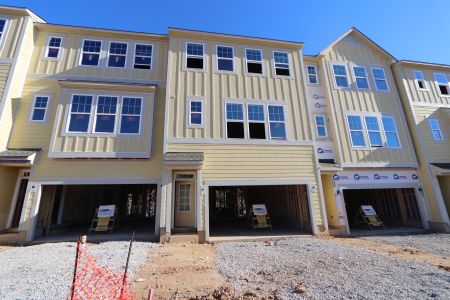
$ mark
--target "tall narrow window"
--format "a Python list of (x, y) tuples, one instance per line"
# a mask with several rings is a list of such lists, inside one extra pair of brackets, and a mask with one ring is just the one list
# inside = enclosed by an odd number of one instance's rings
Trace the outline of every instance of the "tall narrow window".
[(365, 143), (364, 134), (363, 128), (361, 120), (361, 117), (356, 115), (348, 115), (347, 118), (352, 144), (353, 147), (365, 147)]
[(81, 61), (81, 65), (90, 66), (97, 66), (99, 63), (100, 54), (101, 50), (101, 41), (85, 40), (83, 44), (82, 54)]
[(416, 85), (419, 90), (427, 90), (427, 88), (423, 72), (421, 71), (415, 71), (413, 72), (414, 76)]
[(430, 118), (429, 121), (429, 123), (432, 135), (434, 140), (437, 141), (443, 141), (444, 139), (440, 126), (439, 121), (435, 118)]
[(335, 79), (336, 86), (342, 88), (348, 88), (349, 86), (347, 75), (346, 67), (343, 65), (335, 65), (337, 64), (333, 65), (333, 72)]
[(316, 131), (317, 137), (327, 137), (326, 123), (325, 118), (323, 115), (316, 115), (315, 117)]
[(308, 83), (311, 84), (318, 84), (317, 67), (315, 66), (307, 66)]
[(360, 89), (369, 89), (369, 85), (368, 82), (366, 69), (363, 67), (358, 66), (354, 66), (353, 69), (354, 74), (357, 88)]
[(108, 67), (125, 67), (127, 51), (127, 47), (128, 45), (126, 43), (112, 42), (110, 44), (108, 63)]
[(140, 134), (140, 128), (142, 108), (142, 98), (124, 97), (122, 101), (121, 121), (120, 128), (120, 134)]
[(247, 49), (245, 50), (246, 56), (246, 60), (247, 72), (249, 73), (262, 74), (263, 72), (262, 58), (262, 54), (261, 50), (255, 49)]
[(288, 53), (282, 52), (274, 52), (273, 54), (274, 58), (274, 62), (275, 70), (276, 75), (286, 76), (290, 76), (290, 69), (289, 62)]
[(450, 94), (449, 89), (449, 83), (447, 78), (445, 74), (443, 73), (434, 73), (434, 75), (439, 91), (441, 95), (445, 95), (445, 96)]
[(220, 71), (234, 71), (233, 58), (234, 60), (233, 52), (233, 48), (228, 46), (217, 46), (217, 69)]
[(245, 136), (244, 131), (243, 104), (235, 103), (226, 103), (226, 112), (227, 134), (227, 138), (244, 138)]
[(36, 96), (34, 100), (32, 113), (31, 117), (31, 121), (41, 122), (45, 120), (45, 118), (48, 106), (49, 98), (44, 96)]
[(48, 43), (48, 45), (46, 55), (47, 58), (58, 58), (59, 56), (60, 51), (61, 47), (62, 38), (58, 37), (50, 37)]
[(399, 148), (400, 146), (397, 130), (394, 117), (384, 116), (382, 116), (382, 121), (388, 149), (389, 148)]
[(270, 138), (273, 139), (286, 139), (286, 127), (285, 120), (284, 107), (282, 106), (274, 105), (270, 105), (268, 106), (269, 118)]
[(114, 133), (115, 131), (116, 115), (118, 98), (110, 96), (99, 96), (97, 106), (95, 124), (95, 133)]
[(7, 22), (5, 19), (0, 19), (0, 41), (2, 41), (4, 37), (5, 33), (6, 26)]
[(371, 147), (383, 147), (383, 142), (382, 142), (380, 125), (378, 119), (378, 117), (374, 116), (366, 116), (365, 119), (366, 127), (368, 135), (369, 141)]
[(196, 69), (203, 69), (204, 67), (204, 48), (203, 44), (189, 43), (187, 43), (187, 47), (186, 66), (187, 68)]
[(388, 86), (384, 69), (380, 68), (372, 68), (372, 72), (375, 83), (376, 89), (380, 91), (388, 91)]
[(134, 68), (137, 69), (151, 69), (152, 61), (152, 51), (153, 47), (152, 45), (142, 44), (136, 44), (135, 47)]
[(203, 105), (202, 101), (198, 100), (192, 100), (190, 101), (189, 120), (189, 125), (199, 126), (203, 125)]
[(89, 129), (90, 120), (93, 96), (83, 95), (73, 95), (71, 104), (69, 125), (68, 128), (68, 132), (87, 133)]
[(248, 110), (248, 122), (249, 138), (252, 139), (265, 139), (266, 137), (265, 121), (264, 110), (264, 105), (254, 104), (248, 104), (247, 108)]

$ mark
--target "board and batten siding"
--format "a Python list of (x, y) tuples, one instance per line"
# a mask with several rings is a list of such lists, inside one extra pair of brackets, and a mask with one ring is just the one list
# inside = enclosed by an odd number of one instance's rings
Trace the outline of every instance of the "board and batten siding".
[(12, 115), (13, 111), (12, 107), (12, 103), (3, 97), (6, 85), (7, 80), (9, 75), (11, 64), (0, 64), (0, 108), (3, 108), (3, 112), (0, 112), (0, 145), (5, 145), (9, 137), (9, 130), (5, 129), (12, 125)]
[(0, 18), (3, 18), (7, 20), (7, 25), (5, 33), (4, 31), (5, 36), (2, 45), (0, 53), (0, 58), (6, 59), (10, 59), (12, 60), (17, 50), (20, 46), (22, 41), (20, 40), (21, 36), (20, 34), (25, 22), (28, 17), (24, 16), (17, 16), (9, 14), (3, 13), (0, 10)]

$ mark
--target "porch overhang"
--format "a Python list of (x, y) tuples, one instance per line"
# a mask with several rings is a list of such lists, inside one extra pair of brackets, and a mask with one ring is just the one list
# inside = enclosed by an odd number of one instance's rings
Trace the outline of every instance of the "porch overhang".
[(433, 175), (450, 175), (450, 163), (431, 163), (430, 166), (431, 170)]
[(36, 157), (37, 152), (41, 150), (40, 148), (38, 149), (8, 149), (0, 152), (0, 166), (26, 167), (32, 166)]
[(204, 152), (167, 152), (164, 156), (164, 160), (166, 168), (171, 169), (201, 169), (204, 159)]

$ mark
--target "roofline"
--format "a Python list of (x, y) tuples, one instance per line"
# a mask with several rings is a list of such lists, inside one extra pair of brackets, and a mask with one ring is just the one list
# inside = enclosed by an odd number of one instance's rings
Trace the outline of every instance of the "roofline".
[(446, 64), (435, 63), (429, 62), (418, 61), (412, 60), (401, 60), (397, 62), (398, 65), (409, 64), (413, 65), (417, 65), (433, 67), (440, 67), (449, 68), (450, 70), (450, 65)]
[(0, 5), (0, 9), (14, 10), (24, 12), (31, 17), (37, 21), (37, 22), (46, 23), (45, 19), (41, 18), (38, 14), (34, 13), (33, 11), (26, 7), (12, 6), (4, 5)]

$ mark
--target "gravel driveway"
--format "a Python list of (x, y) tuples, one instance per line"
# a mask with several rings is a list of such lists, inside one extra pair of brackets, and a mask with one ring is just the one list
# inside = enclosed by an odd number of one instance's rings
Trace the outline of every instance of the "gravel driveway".
[[(24, 247), (16, 247), (0, 252), (0, 299), (65, 299), (68, 294), (72, 279), (75, 255), (75, 243), (48, 243), (44, 244)], [(99, 263), (113, 270), (123, 270), (125, 265), (128, 250), (129, 242), (106, 242), (99, 244), (88, 244), (87, 247), (93, 255), (99, 258)], [(134, 242), (130, 262), (130, 269), (131, 275), (144, 262), (151, 247), (156, 244), (141, 242)]]
[[(438, 269), (432, 266), (389, 257), (355, 246), (342, 243), (335, 241), (309, 238), (279, 240), (272, 245), (263, 242), (219, 243), (215, 247), (219, 254), (216, 260), (219, 271), (227, 278), (234, 288), (244, 294), (260, 297), (271, 295), (279, 299), (421, 299), (429, 298), (438, 299), (450, 299), (450, 273)], [(299, 286), (298, 293), (293, 292), (295, 286)], [(306, 288), (306, 292), (302, 294), (302, 287)]]

